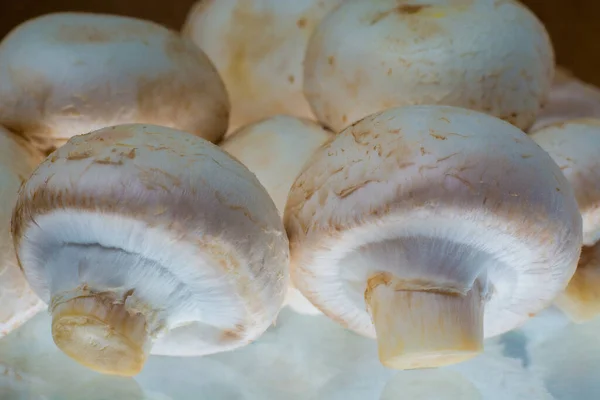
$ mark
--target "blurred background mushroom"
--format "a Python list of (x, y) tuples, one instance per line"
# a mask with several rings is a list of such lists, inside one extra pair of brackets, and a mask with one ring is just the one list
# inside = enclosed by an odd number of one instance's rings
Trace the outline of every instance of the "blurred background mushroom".
[(576, 119), (548, 125), (532, 133), (531, 138), (550, 154), (557, 163), (568, 180), (575, 193), (583, 220), (583, 247), (577, 270), (564, 293), (557, 298), (557, 305), (576, 322), (584, 322), (592, 319), (600, 314), (600, 119)]
[(227, 130), (230, 107), (225, 87), (209, 58), (189, 40), (153, 22), (112, 15), (77, 13), (54, 13), (24, 22), (9, 33), (0, 43), (0, 124), (32, 141), (38, 148), (47, 153), (66, 142), (71, 137), (105, 127), (126, 123), (142, 123), (157, 124), (190, 132), (213, 142), (218, 142)]
[[(550, 33), (556, 52), (558, 63), (568, 68), (578, 77), (589, 83), (600, 85), (600, 54), (597, 50), (597, 15), (600, 15), (600, 2), (589, 0), (523, 0), (522, 3), (529, 7), (543, 22)], [(176, 30), (181, 29), (187, 16), (197, 0), (181, 0), (174, 2), (167, 2), (156, 0), (131, 0), (127, 1), (115, 0), (53, 0), (49, 1), (21, 0), (0, 2), (0, 38), (25, 20), (50, 12), (67, 11), (80, 11), (109, 13), (151, 20)]]
[(230, 95), (232, 107), (230, 130), (279, 114), (315, 119), (303, 92), (303, 62), (308, 40), (314, 29), (326, 14), (340, 4), (343, 0), (199, 0), (189, 14), (183, 29), (183, 35), (193, 40), (214, 62)]
[(550, 39), (542, 23), (530, 11), (517, 1), (471, 0), (398, 1), (394, 0), (347, 0), (323, 18), (310, 38), (304, 62), (304, 93), (316, 117), (322, 124), (336, 132), (373, 113), (394, 107), (422, 104), (440, 104), (467, 108), (487, 113), (510, 122), (523, 130), (529, 128), (547, 97), (554, 74), (554, 53)]

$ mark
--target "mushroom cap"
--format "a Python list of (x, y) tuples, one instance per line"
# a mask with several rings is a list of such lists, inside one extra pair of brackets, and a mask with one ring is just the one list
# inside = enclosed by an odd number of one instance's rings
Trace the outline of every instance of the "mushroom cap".
[(208, 57), (190, 41), (181, 37), (175, 32), (152, 22), (127, 17), (85, 13), (55, 13), (32, 19), (15, 28), (0, 44), (0, 123), (34, 140), (44, 150), (62, 145), (70, 137), (105, 127), (125, 123), (149, 123), (180, 129), (214, 142), (220, 140), (228, 127), (229, 101), (223, 82)]
[(302, 91), (303, 61), (307, 43), (314, 28), (324, 15), (342, 2), (342, 0), (297, 0), (291, 1), (269, 0), (199, 0), (189, 13), (182, 33), (193, 40), (213, 61), (225, 83), (231, 99), (232, 109), (230, 124), (230, 133), (243, 126), (277, 114), (285, 114), (314, 119), (313, 115)]
[(487, 285), (483, 335), (490, 337), (510, 330), (547, 305), (564, 289), (575, 270), (581, 247), (581, 219), (573, 192), (561, 171), (548, 155), (519, 129), (496, 118), (475, 111), (445, 106), (412, 106), (389, 110), (369, 116), (343, 131), (316, 153), (292, 186), (285, 211), (285, 224), (290, 241), (292, 278), (297, 288), (328, 316), (360, 334), (375, 337), (375, 330), (364, 304), (364, 296), (368, 278), (378, 272), (401, 273), (405, 279), (423, 279), (462, 287), (480, 277), (486, 278)]
[(236, 158), (255, 174), (270, 195), (282, 216), (283, 214), (289, 191), (296, 178), (306, 163), (318, 148), (334, 137), (333, 133), (323, 128), (315, 122), (305, 119), (282, 115), (278, 115), (246, 126), (236, 131), (220, 144), (221, 148)]
[(544, 127), (560, 122), (584, 118), (600, 118), (600, 89), (585, 83), (573, 76), (567, 69), (557, 68), (553, 84), (549, 94), (548, 100), (538, 115), (535, 123), (531, 129), (532, 133)]
[(554, 123), (532, 133), (531, 138), (548, 153), (558, 165), (569, 182), (574, 191), (583, 220), (583, 244), (590, 247), (600, 240), (600, 119), (577, 119), (564, 122)]
[(166, 329), (154, 342), (151, 353), (173, 355), (201, 355), (242, 346), (263, 333), (276, 317), (283, 301), (288, 282), (288, 244), (281, 219), (271, 199), (255, 177), (243, 165), (209, 142), (187, 133), (152, 125), (128, 124), (104, 129), (72, 138), (42, 163), (23, 187), (13, 214), (12, 231), (20, 263), (33, 289), (47, 303), (52, 293), (81, 284), (84, 277), (63, 275), (55, 281), (48, 278), (45, 261), (67, 246), (87, 245), (91, 262), (98, 260), (96, 271), (111, 270), (101, 262), (102, 252), (120, 251), (123, 257), (134, 255), (155, 267), (134, 276), (125, 271), (118, 277), (126, 288), (132, 287), (139, 302), (138, 308), (157, 310)]
[(29, 145), (21, 139), (4, 128), (0, 126), (0, 266), (0, 338), (17, 328), (45, 307), (39, 298), (33, 292), (19, 268), (10, 231), (10, 221), (13, 207), (16, 202), (19, 188), (42, 159), (42, 155), (33, 151)]
[(310, 38), (305, 59), (304, 80), (304, 92), (318, 120), (336, 132), (372, 113), (394, 107), (419, 104), (440, 104), (463, 107), (484, 112), (506, 120), (523, 129), (532, 125), (536, 115), (550, 88), (554, 69), (554, 52), (547, 32), (536, 16), (518, 2), (510, 0), (418, 0), (411, 1), (383, 0), (347, 0), (323, 19)]

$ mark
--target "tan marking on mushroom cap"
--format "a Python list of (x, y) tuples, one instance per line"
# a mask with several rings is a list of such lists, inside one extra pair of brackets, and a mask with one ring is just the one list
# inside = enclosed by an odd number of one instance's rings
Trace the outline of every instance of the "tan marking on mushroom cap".
[[(579, 253), (578, 244), (581, 239), (581, 220), (573, 194), (565, 178), (549, 156), (519, 130), (497, 119), (472, 111), (444, 106), (416, 106), (393, 109), (370, 116), (346, 129), (318, 151), (300, 174), (292, 187), (286, 207), (285, 224), (290, 239), (292, 276), (295, 283), (312, 302), (328, 315), (352, 329), (359, 329), (358, 325), (348, 319), (353, 311), (330, 310), (326, 294), (316, 292), (307, 284), (339, 273), (334, 260), (327, 267), (319, 260), (321, 270), (314, 269), (317, 255), (323, 261), (333, 251), (346, 252), (348, 246), (359, 246), (366, 237), (376, 240), (391, 231), (433, 220), (457, 229), (469, 226), (483, 236), (471, 238), (477, 242), (493, 236), (509, 238), (526, 253), (535, 254), (535, 265), (520, 265), (527, 273), (546, 283), (543, 291), (531, 287), (518, 289), (523, 291), (536, 290), (528, 305), (518, 298), (519, 305), (506, 313), (526, 317), (528, 313), (549, 303), (554, 295), (564, 288), (574, 271)], [(488, 331), (500, 331), (510, 328), (486, 316), (486, 335), (490, 324), (496, 324)], [(495, 243), (480, 243), (482, 250)], [(363, 333), (370, 335), (369, 327), (362, 326)]]
[[(49, 156), (38, 168), (23, 188), (13, 214), (12, 230), (17, 250), (27, 244), (27, 231), (39, 217), (58, 210), (67, 210), (96, 213), (145, 222), (149, 230), (158, 229), (168, 232), (180, 241), (196, 247), (222, 269), (223, 275), (234, 283), (236, 293), (245, 303), (248, 320), (244, 323), (254, 327), (274, 318), (283, 299), (287, 283), (288, 246), (281, 221), (271, 200), (256, 178), (242, 165), (210, 143), (192, 135), (159, 126), (132, 124), (108, 128), (70, 139), (68, 143)], [(32, 273), (27, 269), (40, 266), (22, 265), (26, 273)], [(46, 288), (37, 286), (36, 290), (45, 294)]]
[(272, 0), (258, 2), (241, 0), (199, 1), (189, 13), (182, 32), (208, 54), (223, 78), (232, 102), (232, 111), (230, 123), (230, 133), (242, 126), (279, 114), (287, 114), (301, 117), (312, 118), (312, 112), (302, 92), (302, 63), (307, 42), (314, 28), (325, 14), (339, 4), (342, 0), (299, 0), (292, 2)]
[(600, 240), (600, 119), (579, 119), (554, 123), (532, 133), (531, 136), (544, 150), (548, 152), (558, 165), (574, 190), (583, 219), (583, 230), (584, 244), (591, 245)]
[(14, 131), (31, 138), (45, 151), (59, 141), (108, 126), (134, 122), (156, 124), (188, 131), (213, 142), (219, 141), (228, 128), (229, 100), (222, 81), (208, 57), (188, 40), (155, 23), (126, 17), (83, 13), (57, 13), (35, 18), (15, 28), (0, 44), (0, 122)]
[(25, 278), (19, 269), (10, 232), (10, 221), (12, 208), (16, 201), (19, 188), (42, 158), (41, 154), (35, 152), (27, 142), (0, 126), (0, 202), (2, 206), (0, 210), (0, 338), (4, 336), (25, 322), (43, 308), (43, 304), (30, 288)]
[(304, 91), (314, 113), (321, 122), (336, 132), (372, 113), (393, 107), (420, 104), (444, 104), (469, 108), (497, 116), (523, 128), (530, 127), (549, 90), (554, 70), (554, 55), (549, 37), (542, 24), (531, 12), (515, 1), (494, 2), (490, 0), (444, 0), (416, 1), (376, 0), (367, 2), (346, 1), (323, 20), (312, 35), (307, 48), (304, 73)]

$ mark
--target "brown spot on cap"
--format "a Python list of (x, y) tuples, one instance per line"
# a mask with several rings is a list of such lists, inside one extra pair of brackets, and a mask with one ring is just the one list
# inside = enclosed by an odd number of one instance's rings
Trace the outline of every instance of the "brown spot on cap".
[(223, 330), (220, 337), (220, 341), (225, 342), (238, 341), (242, 339), (245, 331), (244, 325), (238, 324), (232, 329)]
[(298, 19), (296, 25), (297, 23), (298, 28), (302, 29), (302, 28), (306, 27), (307, 23), (307, 21), (305, 17)]
[(432, 7), (429, 5), (412, 5), (408, 4), (406, 5), (402, 5), (397, 8), (397, 12), (401, 14), (408, 14), (410, 15), (415, 14), (419, 12), (425, 8)]

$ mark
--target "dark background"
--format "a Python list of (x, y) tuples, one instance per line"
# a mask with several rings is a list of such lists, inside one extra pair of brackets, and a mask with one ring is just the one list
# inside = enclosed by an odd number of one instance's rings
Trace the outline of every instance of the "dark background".
[[(523, 0), (538, 16), (546, 25), (552, 37), (556, 50), (558, 62), (571, 70), (582, 79), (600, 85), (600, 0)], [(0, 37), (2, 37), (15, 26), (28, 19), (46, 13), (60, 11), (89, 11), (119, 14), (152, 20), (175, 29), (179, 29), (194, 0), (57, 0), (50, 1), (30, 0), (0, 0)]]

